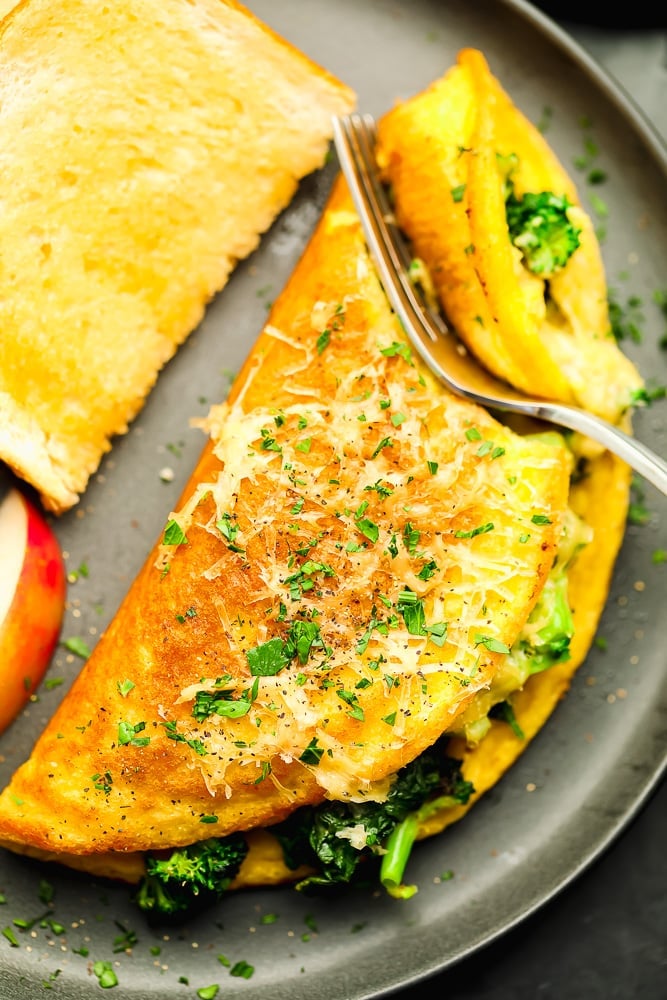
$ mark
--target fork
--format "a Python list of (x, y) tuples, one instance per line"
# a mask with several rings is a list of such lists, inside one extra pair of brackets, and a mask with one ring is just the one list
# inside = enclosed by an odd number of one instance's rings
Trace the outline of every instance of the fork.
[(414, 348), (438, 379), (454, 394), (495, 410), (522, 414), (576, 431), (598, 442), (622, 459), (637, 473), (667, 496), (667, 462), (645, 445), (609, 422), (579, 407), (524, 395), (484, 370), (473, 356), (447, 327), (442, 317), (418, 296), (408, 270), (411, 259), (406, 242), (396, 224), (387, 195), (379, 178), (375, 157), (376, 125), (372, 115), (354, 113), (332, 118), (333, 136), (340, 166), (361, 221), (366, 240), (388, 298)]

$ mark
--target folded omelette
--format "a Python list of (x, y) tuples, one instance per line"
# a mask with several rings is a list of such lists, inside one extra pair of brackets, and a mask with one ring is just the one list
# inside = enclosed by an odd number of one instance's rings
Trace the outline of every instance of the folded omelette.
[(397, 104), (379, 123), (377, 158), (395, 200), (397, 221), (411, 241), (416, 258), (424, 262), (445, 315), (464, 343), (490, 371), (528, 394), (574, 403), (617, 423), (626, 415), (643, 381), (633, 364), (619, 349), (611, 328), (604, 265), (593, 222), (582, 206), (576, 187), (542, 134), (521, 112), (493, 75), (482, 52), (465, 48), (446, 74), (413, 98)]
[(381, 864), (381, 880), (394, 896), (415, 891), (403, 881), (407, 845), (456, 821), (495, 782), (544, 724), (591, 645), (626, 522), (630, 475), (626, 465), (608, 453), (576, 456), (562, 435), (538, 427), (521, 434), (478, 406), (451, 396), (414, 356), (377, 276), (345, 183), (338, 176), (320, 222), (224, 403), (212, 409), (204, 425), (210, 437), (182, 497), (109, 627), (32, 751), (0, 796), (0, 843), (9, 850), (134, 883), (138, 905), (156, 915), (186, 913), (189, 905), (217, 900), (227, 888), (294, 880), (301, 887), (352, 880), (361, 861)]

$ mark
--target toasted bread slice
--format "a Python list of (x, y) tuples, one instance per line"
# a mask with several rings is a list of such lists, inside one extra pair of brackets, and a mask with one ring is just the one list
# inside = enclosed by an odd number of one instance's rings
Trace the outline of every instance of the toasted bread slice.
[(347, 189), (338, 179), (323, 218), (224, 405), (213, 408), (206, 424), (211, 437), (180, 503), (117, 614), (32, 752), (0, 797), (0, 841), (15, 850), (51, 857), (94, 871), (119, 871), (142, 852), (271, 825), (306, 803), (383, 799), (395, 772), (454, 727), (476, 693), (487, 687), (534, 606), (554, 561), (566, 517), (571, 459), (565, 446), (518, 435), (480, 408), (450, 396), (413, 357), (373, 269)]
[(355, 97), (349, 88), (283, 40), (234, 0), (123, 0), (107, 5), (78, 0), (23, 0), (0, 23), (0, 161), (3, 179), (3, 210), (0, 225), (0, 459), (39, 491), (45, 507), (58, 514), (75, 504), (112, 441), (138, 413), (161, 368), (200, 321), (207, 303), (225, 284), (237, 261), (247, 256), (294, 194), (300, 178), (323, 165), (331, 136), (331, 115), (351, 110)]
[[(393, 189), (398, 222), (410, 239), (415, 255), (426, 264), (443, 309), (455, 331), (489, 370), (529, 394), (576, 403), (617, 423), (631, 406), (634, 392), (642, 387), (642, 377), (612, 337), (604, 264), (592, 221), (582, 207), (574, 184), (539, 130), (522, 114), (491, 72), (484, 56), (475, 49), (464, 49), (448, 72), (414, 97), (396, 105), (379, 121), (377, 157), (385, 178)], [(579, 244), (564, 265), (536, 273), (525, 266), (525, 258), (510, 237), (506, 207), (508, 180), (518, 198), (549, 192), (570, 202), (566, 217), (579, 232)]]

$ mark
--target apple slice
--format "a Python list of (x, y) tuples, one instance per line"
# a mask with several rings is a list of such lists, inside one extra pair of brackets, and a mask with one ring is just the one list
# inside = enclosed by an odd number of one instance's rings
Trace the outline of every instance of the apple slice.
[(66, 573), (59, 543), (41, 511), (18, 489), (14, 487), (9, 490), (0, 505), (0, 733), (8, 726), (31, 696), (44, 676), (59, 637), (64, 612), (66, 589)]

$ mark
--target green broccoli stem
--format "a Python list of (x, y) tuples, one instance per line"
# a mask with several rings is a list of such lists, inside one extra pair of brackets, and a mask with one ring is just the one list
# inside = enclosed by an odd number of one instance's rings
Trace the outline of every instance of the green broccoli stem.
[(562, 574), (553, 581), (552, 602), (549, 621), (538, 633), (542, 645), (549, 647), (555, 641), (560, 641), (565, 636), (572, 636), (574, 629), (573, 619), (568, 597), (568, 580), (566, 575)]
[(419, 829), (419, 810), (411, 813), (400, 823), (395, 827), (389, 836), (385, 845), (386, 851), (382, 858), (380, 873), (380, 881), (390, 895), (396, 898), (409, 898), (417, 892), (417, 885), (405, 885), (402, 881), (406, 865)]
[(386, 842), (380, 869), (380, 881), (391, 897), (406, 899), (414, 895), (418, 890), (417, 886), (403, 883), (404, 873), (422, 822), (439, 810), (461, 805), (461, 800), (451, 795), (443, 795), (423, 804), (420, 808), (410, 813), (393, 829)]

